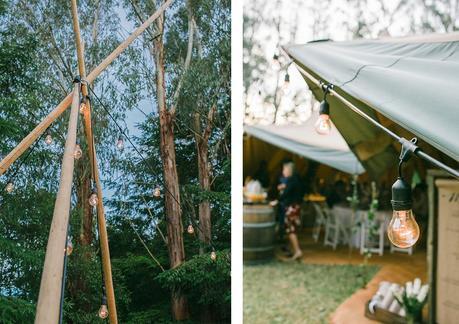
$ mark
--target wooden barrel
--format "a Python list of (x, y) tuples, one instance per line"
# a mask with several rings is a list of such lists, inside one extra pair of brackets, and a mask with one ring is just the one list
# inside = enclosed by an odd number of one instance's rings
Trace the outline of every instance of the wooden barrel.
[(273, 258), (275, 233), (275, 213), (273, 207), (267, 204), (245, 204), (243, 210), (243, 259), (245, 263), (257, 263), (267, 261)]

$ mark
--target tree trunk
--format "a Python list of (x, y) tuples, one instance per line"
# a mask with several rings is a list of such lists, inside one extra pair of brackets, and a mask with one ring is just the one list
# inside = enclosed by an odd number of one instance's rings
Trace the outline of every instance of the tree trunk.
[(85, 160), (78, 163), (77, 174), (79, 181), (77, 185), (78, 199), (78, 208), (81, 212), (82, 219), (81, 220), (81, 227), (80, 232), (79, 243), (84, 247), (90, 246), (92, 242), (93, 238), (93, 218), (91, 206), (89, 205), (88, 200), (91, 188), (91, 182), (90, 178), (87, 174), (87, 170), (88, 164), (86, 157)]
[[(183, 238), (182, 212), (179, 204), (180, 200), (179, 183), (176, 165), (173, 120), (173, 113), (167, 109), (166, 100), (164, 61), (164, 52), (162, 36), (159, 36), (154, 42), (154, 48), (156, 71), (156, 93), (160, 122), (160, 141), (161, 157), (163, 165), (164, 181), (165, 208), (167, 219), (168, 250), (171, 268), (175, 268), (181, 265), (185, 259), (185, 255)], [(184, 320), (189, 317), (187, 300), (180, 290), (174, 289), (171, 294), (171, 299), (172, 315), (174, 320)], [(161, 16), (157, 24), (162, 35), (163, 27), (163, 22), (164, 16)]]
[[(210, 190), (210, 175), (208, 155), (208, 143), (206, 142), (198, 146), (198, 159), (199, 177), (200, 185), (202, 190), (206, 191)], [(210, 243), (211, 235), (211, 213), (210, 204), (208, 200), (204, 200), (199, 205), (199, 219), (201, 230), (199, 233), (200, 240), (207, 245)]]
[[(208, 125), (203, 134), (201, 128), (200, 121), (198, 112), (195, 114), (194, 119), (195, 124), (194, 127), (196, 132), (195, 137), (198, 161), (198, 173), (201, 190), (206, 191), (210, 190), (210, 169), (208, 153), (208, 141), (211, 129), (211, 119), (213, 115), (214, 108), (210, 108)], [(204, 253), (204, 246), (207, 246), (211, 240), (211, 212), (209, 200), (204, 200), (199, 205), (199, 219), (200, 229), (198, 232), (200, 240), (205, 245), (200, 248), (200, 254)]]

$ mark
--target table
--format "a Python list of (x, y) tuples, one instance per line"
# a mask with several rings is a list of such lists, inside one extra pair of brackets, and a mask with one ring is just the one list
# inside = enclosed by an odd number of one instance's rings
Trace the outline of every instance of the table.
[[(353, 212), (350, 207), (338, 206), (334, 206), (331, 211), (344, 228), (346, 228), (351, 235), (351, 245), (358, 248), (360, 247), (361, 230), (360, 226), (356, 227), (356, 225), (367, 219), (368, 215), (368, 210), (357, 210), (353, 220)], [(385, 233), (392, 217), (392, 210), (383, 210), (381, 211), (376, 211), (375, 215), (375, 219), (379, 224), (383, 221), (384, 231)], [(389, 246), (390, 244), (389, 240), (385, 240), (385, 246)], [(354, 227), (355, 229), (352, 235), (351, 232)]]

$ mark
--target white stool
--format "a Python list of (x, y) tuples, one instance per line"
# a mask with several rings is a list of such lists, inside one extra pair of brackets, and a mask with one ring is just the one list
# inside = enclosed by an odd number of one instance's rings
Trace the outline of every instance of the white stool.
[(315, 219), (314, 226), (312, 234), (313, 239), (317, 242), (318, 242), (320, 235), (321, 229), (326, 226), (327, 218), (324, 213), (321, 206), (320, 205), (316, 203), (312, 203), (313, 206), (315, 210)]
[(368, 223), (368, 219), (367, 215), (364, 211), (361, 215), (360, 239), (360, 254), (364, 254), (366, 250), (367, 251), (373, 253), (377, 253), (382, 257), (384, 250), (384, 242), (385, 232), (384, 223), (380, 222), (378, 230), (378, 235), (377, 240), (371, 240), (374, 236), (370, 234), (371, 229)]
[(338, 244), (339, 244), (340, 240), (345, 243), (349, 241), (349, 237), (348, 233), (341, 223), (339, 219), (336, 214), (331, 211), (327, 208), (324, 208), (324, 212), (326, 216), (325, 234), (324, 241), (324, 246), (331, 245), (335, 250)]

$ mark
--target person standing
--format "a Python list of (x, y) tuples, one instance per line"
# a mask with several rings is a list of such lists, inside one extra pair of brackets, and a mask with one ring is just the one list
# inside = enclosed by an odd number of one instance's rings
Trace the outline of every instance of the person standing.
[(296, 232), (300, 224), (300, 205), (303, 198), (303, 192), (301, 182), (298, 175), (295, 172), (295, 166), (293, 162), (285, 162), (282, 171), (283, 181), (277, 186), (280, 194), (279, 199), (279, 206), (284, 217), (284, 229), (292, 248), (293, 252), (292, 260), (300, 259), (302, 257), (302, 253)]

